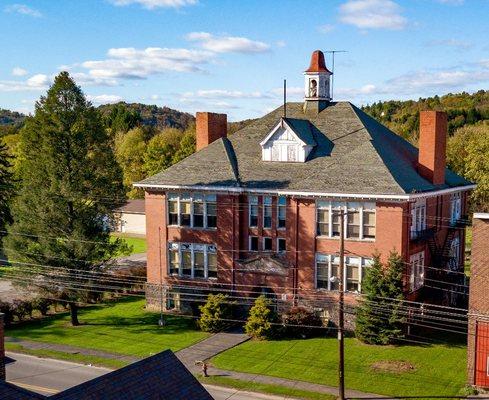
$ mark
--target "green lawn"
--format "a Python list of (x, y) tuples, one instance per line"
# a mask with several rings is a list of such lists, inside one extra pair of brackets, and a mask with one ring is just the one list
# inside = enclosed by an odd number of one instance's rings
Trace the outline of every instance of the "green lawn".
[(159, 313), (146, 311), (144, 307), (144, 299), (125, 299), (105, 305), (90, 306), (80, 310), (79, 318), (82, 325), (77, 327), (71, 327), (69, 314), (58, 315), (35, 321), (27, 322), (6, 330), (6, 335), (28, 340), (35, 341), (64, 344), (116, 353), (145, 357), (167, 349), (177, 351), (205, 338), (208, 335), (194, 328), (194, 321), (189, 318), (169, 315), (165, 316), (166, 325), (162, 327), (158, 326)]
[[(386, 395), (428, 395), (456, 395), (463, 387), (466, 380), (466, 349), (464, 345), (432, 345), (379, 346), (365, 345), (352, 338), (347, 338), (345, 344), (346, 388)], [(323, 384), (337, 386), (338, 345), (336, 338), (318, 338), (305, 340), (253, 341), (246, 342), (215, 357), (212, 362), (216, 367), (244, 372), (262, 374)], [(393, 372), (380, 372), (372, 370), (372, 364), (380, 361), (400, 361), (411, 364), (415, 369), (400, 373), (396, 368)]]
[(112, 233), (112, 237), (114, 238), (119, 237), (124, 239), (129, 246), (131, 250), (130, 254), (145, 253), (147, 250), (147, 242), (145, 238), (141, 237), (135, 237), (124, 235), (125, 234)]

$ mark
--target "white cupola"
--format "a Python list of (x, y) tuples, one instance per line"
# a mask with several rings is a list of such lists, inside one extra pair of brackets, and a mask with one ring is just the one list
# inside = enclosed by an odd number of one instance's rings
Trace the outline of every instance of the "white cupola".
[(326, 67), (323, 51), (317, 50), (312, 53), (310, 67), (304, 72), (305, 78), (305, 101), (331, 101), (330, 84), (330, 78), (332, 74)]

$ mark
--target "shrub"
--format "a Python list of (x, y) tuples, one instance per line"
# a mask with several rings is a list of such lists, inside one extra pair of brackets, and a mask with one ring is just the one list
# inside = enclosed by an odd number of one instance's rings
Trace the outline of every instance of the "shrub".
[(5, 326), (10, 326), (13, 320), (13, 312), (12, 304), (8, 302), (4, 301), (0, 301), (0, 312), (4, 314), (4, 320)]
[(321, 329), (320, 329), (323, 325), (321, 318), (315, 313), (303, 307), (293, 307), (283, 315), (284, 333), (287, 337), (306, 338), (314, 336), (319, 334)]
[(12, 303), (12, 309), (13, 315), (17, 317), (19, 321), (21, 321), (27, 316), (31, 317), (33, 309), (32, 304), (30, 301), (18, 299), (14, 299)]
[(266, 299), (263, 295), (257, 298), (254, 303), (249, 312), (249, 316), (245, 325), (245, 331), (250, 336), (257, 339), (269, 339), (275, 335), (276, 327), (274, 324), (278, 322), (278, 317), (274, 310), (272, 310), (270, 300)]
[(199, 307), (201, 313), (198, 322), (198, 324), (201, 330), (207, 332), (218, 332), (224, 329), (228, 321), (224, 320), (232, 318), (232, 310), (228, 300), (228, 296), (221, 294), (209, 294), (207, 301), (205, 304)]
[(32, 305), (33, 309), (38, 310), (41, 314), (42, 316), (46, 316), (49, 310), (49, 308), (52, 304), (53, 302), (49, 299), (38, 297), (32, 301)]

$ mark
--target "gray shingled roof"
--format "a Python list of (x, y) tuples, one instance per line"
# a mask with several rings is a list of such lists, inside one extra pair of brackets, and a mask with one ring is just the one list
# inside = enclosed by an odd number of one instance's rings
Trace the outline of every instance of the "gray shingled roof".
[(416, 169), (418, 149), (379, 123), (349, 102), (331, 103), (318, 114), (304, 113), (302, 103), (287, 103), (287, 116), (298, 130), (304, 131), (304, 121), (308, 119), (312, 137), (317, 144), (305, 163), (293, 163), (262, 161), (260, 142), (267, 136), (283, 115), (282, 106), (225, 139), (221, 139), (163, 171), (138, 183), (144, 185), (230, 187), (238, 187), (254, 189), (329, 193), (379, 195), (399, 195), (443, 189), (452, 187), (470, 185), (468, 181), (447, 169), (445, 185), (434, 185), (419, 175)]

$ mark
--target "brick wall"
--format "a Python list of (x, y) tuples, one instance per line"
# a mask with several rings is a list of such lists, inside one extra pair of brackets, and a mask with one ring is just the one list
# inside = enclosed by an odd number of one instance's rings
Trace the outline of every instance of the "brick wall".
[(196, 112), (196, 150), (198, 151), (215, 141), (227, 135), (227, 115), (207, 112)]
[(469, 317), (467, 370), (468, 380), (468, 384), (474, 384), (474, 372), (476, 345), (476, 325), (477, 317), (471, 317), (470, 314), (474, 313), (489, 314), (489, 297), (488, 293), (489, 281), (489, 214), (487, 218), (474, 218), (473, 223), (473, 237), (471, 257), (471, 272), (469, 302)]

